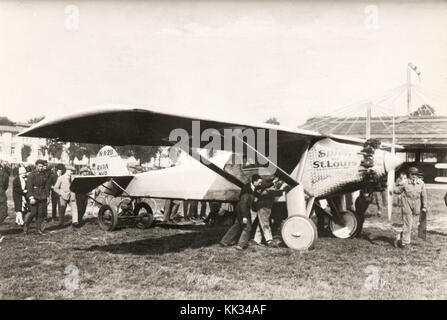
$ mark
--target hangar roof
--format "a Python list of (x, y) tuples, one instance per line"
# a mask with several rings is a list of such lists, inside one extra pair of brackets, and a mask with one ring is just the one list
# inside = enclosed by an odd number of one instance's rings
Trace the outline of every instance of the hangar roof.
[[(429, 149), (447, 148), (447, 116), (401, 116), (395, 118), (395, 127), (396, 143), (405, 146), (406, 149), (416, 149), (420, 148)], [(309, 119), (300, 127), (305, 129), (318, 131), (324, 134), (342, 134), (361, 138), (365, 138), (366, 128), (366, 117), (351, 117), (347, 118), (327, 117), (314, 117)], [(392, 138), (392, 125), (393, 121), (392, 117), (371, 117), (371, 138), (377, 138), (385, 142), (391, 142)]]

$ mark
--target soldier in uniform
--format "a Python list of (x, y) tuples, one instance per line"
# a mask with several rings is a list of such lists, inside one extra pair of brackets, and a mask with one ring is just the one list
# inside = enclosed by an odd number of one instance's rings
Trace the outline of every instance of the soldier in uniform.
[(418, 169), (414, 167), (410, 167), (408, 171), (409, 176), (408, 179), (403, 179), (396, 186), (394, 193), (401, 195), (402, 207), (403, 230), (397, 237), (394, 245), (403, 248), (411, 243), (411, 233), (413, 221), (413, 215), (420, 215), (419, 224), (419, 236), (425, 240), (426, 228), (427, 198), (424, 182), (418, 176)]
[(48, 179), (48, 175), (44, 170), (45, 164), (45, 160), (36, 160), (36, 169), (28, 176), (27, 185), (27, 195), (29, 199), (30, 205), (30, 213), (26, 216), (24, 226), (24, 233), (28, 234), (30, 224), (32, 220), (36, 217), (37, 228), (37, 232), (42, 235), (44, 234), (42, 224), (46, 215), (48, 202), (47, 203), (50, 189), (50, 180)]

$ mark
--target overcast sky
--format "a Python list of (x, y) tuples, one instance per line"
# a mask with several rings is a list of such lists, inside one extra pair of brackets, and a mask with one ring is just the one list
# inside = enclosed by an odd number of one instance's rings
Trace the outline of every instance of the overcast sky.
[[(297, 126), (311, 116), (333, 113), (348, 104), (382, 95), (389, 90), (406, 82), (407, 62), (413, 62), (422, 73), (420, 95), (414, 95), (416, 105), (423, 96), (432, 100), (439, 114), (447, 114), (447, 1), (397, 1), (393, 2), (371, 1), (311, 1), (280, 2), (266, 1), (175, 1), (171, 2), (145, 1), (0, 1), (0, 114), (17, 121), (24, 121), (32, 117), (72, 111), (91, 106), (109, 104), (123, 104), (135, 106), (151, 106), (172, 111), (178, 110), (216, 117), (223, 116), (238, 120), (263, 121), (274, 115), (286, 126)], [(404, 95), (394, 101), (399, 112), (405, 111), (405, 99)]]

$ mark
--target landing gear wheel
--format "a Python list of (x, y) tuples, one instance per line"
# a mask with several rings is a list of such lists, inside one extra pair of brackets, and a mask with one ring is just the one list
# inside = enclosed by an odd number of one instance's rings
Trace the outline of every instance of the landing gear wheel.
[(347, 211), (341, 213), (344, 225), (337, 224), (334, 220), (330, 220), (329, 227), (333, 235), (338, 238), (344, 239), (353, 238), (357, 233), (359, 225), (358, 218), (352, 211)]
[(121, 200), (117, 206), (117, 211), (119, 216), (133, 216), (135, 211), (133, 203), (131, 199), (126, 198), (122, 200)]
[(144, 202), (140, 202), (135, 205), (134, 214), (137, 218), (137, 222), (136, 227), (141, 228), (141, 229), (148, 228), (152, 225), (154, 221), (154, 217), (153, 212), (151, 208), (148, 204)]
[(313, 221), (306, 217), (297, 215), (288, 217), (283, 223), (281, 230), (282, 239), (286, 245), (290, 248), (298, 250), (305, 250), (312, 249), (318, 237), (317, 229)]
[(118, 215), (117, 211), (110, 206), (108, 205), (102, 205), (99, 210), (98, 213), (98, 220), (100, 228), (105, 231), (113, 231), (115, 228), (118, 222)]

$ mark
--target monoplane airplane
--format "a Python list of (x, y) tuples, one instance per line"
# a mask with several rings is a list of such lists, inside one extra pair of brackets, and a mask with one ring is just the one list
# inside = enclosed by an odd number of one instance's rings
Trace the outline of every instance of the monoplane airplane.
[[(330, 218), (330, 229), (336, 237), (347, 238), (355, 236), (359, 223), (355, 213), (346, 209), (343, 195), (361, 189), (374, 189), (380, 179), (388, 175), (389, 181), (393, 181), (394, 169), (402, 164), (403, 160), (374, 143), (365, 143), (365, 140), (339, 135), (324, 135), (318, 132), (275, 125), (221, 120), (186, 114), (164, 112), (149, 108), (138, 108), (126, 106), (102, 106), (59, 117), (45, 119), (18, 135), (22, 136), (55, 138), (61, 141), (114, 145), (136, 145), (163, 146), (176, 145), (169, 138), (174, 130), (181, 130), (188, 135), (187, 151), (198, 160), (194, 165), (190, 162), (174, 167), (132, 175), (122, 171), (115, 174), (105, 170), (105, 175), (79, 177), (74, 180), (71, 189), (76, 192), (86, 193), (101, 185), (105, 186), (112, 196), (129, 198), (133, 203), (136, 216), (144, 204), (138, 205), (138, 198), (156, 198), (237, 202), (240, 189), (249, 180), (249, 175), (243, 164), (230, 161), (236, 150), (221, 153), (214, 158), (197, 157), (197, 148), (210, 148), (210, 137), (198, 142), (195, 138), (210, 129), (214, 130), (219, 139), (225, 139), (225, 130), (266, 130), (269, 134), (262, 136), (255, 135), (256, 141), (250, 143), (242, 136), (233, 136), (231, 141), (244, 144), (243, 153), (254, 152), (264, 165), (258, 169), (275, 168), (273, 174), (289, 185), (288, 191), (278, 201), (285, 202), (288, 216), (281, 226), (281, 237), (288, 247), (300, 250), (312, 248), (318, 236), (315, 224), (310, 217), (316, 208)], [(265, 150), (272, 150), (271, 132), (275, 138), (276, 159), (272, 160)], [(101, 207), (100, 212), (111, 211), (116, 220), (118, 209), (106, 204)], [(330, 211), (323, 208), (319, 202), (324, 199), (330, 205)]]

